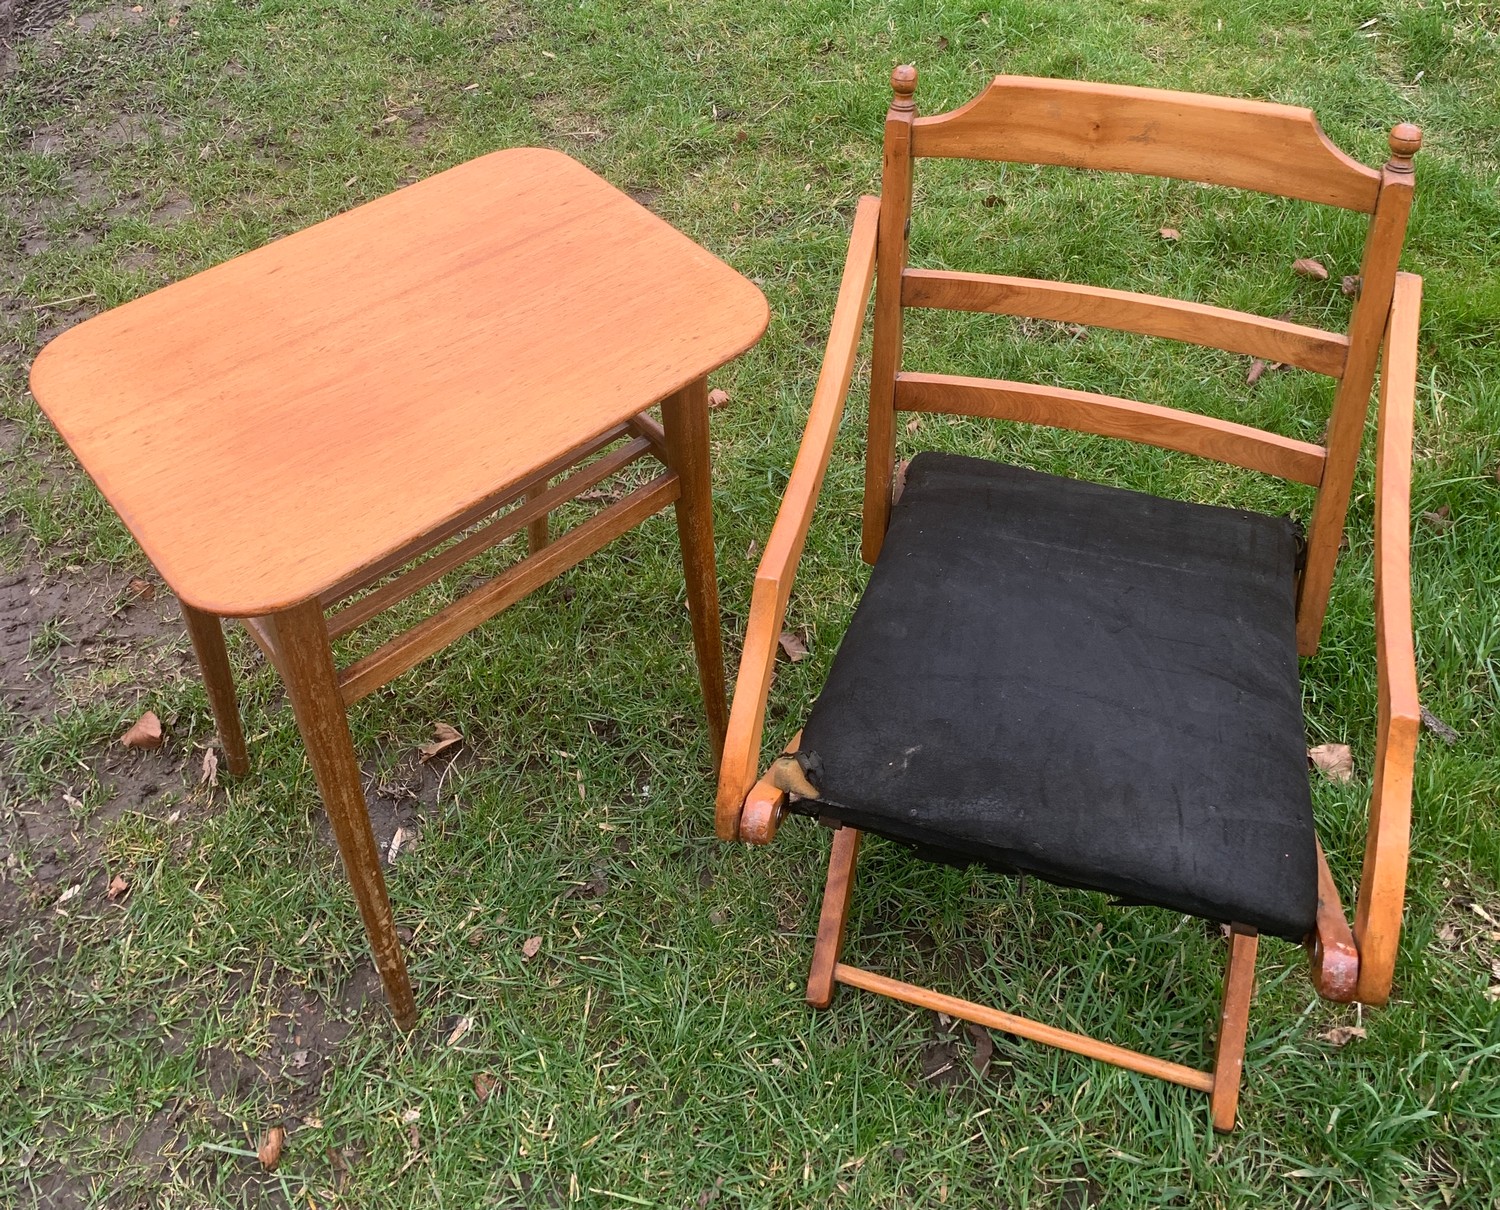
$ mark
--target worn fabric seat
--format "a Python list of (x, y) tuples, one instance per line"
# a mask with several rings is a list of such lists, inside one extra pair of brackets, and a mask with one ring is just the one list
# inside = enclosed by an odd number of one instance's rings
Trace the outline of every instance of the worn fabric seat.
[(1300, 537), (1292, 521), (1239, 510), (1174, 501), (966, 457), (924, 452), (912, 462), (874, 571), (802, 735), (821, 796), (791, 809), (827, 815), (961, 864), (974, 861), (1300, 940), (1313, 930), (1317, 905), (1317, 865), (1296, 654), (1294, 584)]

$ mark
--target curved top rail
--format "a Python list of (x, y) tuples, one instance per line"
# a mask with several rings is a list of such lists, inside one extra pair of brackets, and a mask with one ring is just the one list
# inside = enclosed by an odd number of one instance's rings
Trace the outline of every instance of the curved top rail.
[(913, 122), (911, 147), (914, 156), (974, 158), (1124, 172), (1175, 178), (1253, 190), (1372, 213), (1379, 190), (1380, 173), (1344, 154), (1325, 136), (1311, 109), (1148, 88), (999, 75), (977, 98), (960, 108)]

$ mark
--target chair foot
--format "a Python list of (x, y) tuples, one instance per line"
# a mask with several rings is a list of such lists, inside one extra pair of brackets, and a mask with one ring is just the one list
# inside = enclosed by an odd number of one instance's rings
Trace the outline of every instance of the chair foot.
[(827, 1008), (831, 1002), (835, 984), (835, 972), (842, 947), (849, 908), (851, 903), (859, 848), (862, 834), (856, 829), (845, 826), (834, 832), (828, 873), (806, 997), (812, 1008)]
[(1211, 1094), (1211, 1116), (1214, 1129), (1220, 1132), (1230, 1132), (1235, 1125), (1248, 1026), (1248, 1012), (1254, 984), (1254, 968), (1258, 944), (1258, 932), (1246, 926), (1233, 924), (1230, 932), (1229, 951)]

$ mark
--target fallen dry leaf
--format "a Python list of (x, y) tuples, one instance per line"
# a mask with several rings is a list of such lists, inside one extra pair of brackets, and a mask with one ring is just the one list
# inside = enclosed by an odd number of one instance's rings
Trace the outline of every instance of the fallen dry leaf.
[(1346, 275), (1341, 280), (1341, 293), (1347, 297), (1357, 297), (1361, 289), (1361, 277), (1357, 275)]
[(752, 538), (748, 545), (744, 556), (747, 562), (753, 560), (759, 552), (759, 542)]
[(1337, 1047), (1344, 1047), (1350, 1040), (1366, 1038), (1366, 1030), (1358, 1026), (1339, 1025), (1319, 1033), (1319, 1038), (1328, 1042)]
[(923, 421), (921, 416), (917, 415), (907, 422), (905, 427), (907, 433), (915, 433), (922, 427)]
[(498, 1086), (498, 1082), (494, 1075), (482, 1072), (474, 1074), (473, 1085), (476, 1097), (481, 1104), (487, 1101)]
[(463, 742), (463, 735), (450, 725), (440, 722), (433, 725), (434, 741), (419, 746), (420, 761), (425, 763), (451, 748)]
[(1458, 731), (1439, 718), (1426, 707), (1421, 705), (1420, 710), (1421, 723), (1423, 727), (1434, 734), (1445, 744), (1451, 746), (1457, 743), (1460, 738)]
[(420, 1118), (420, 1110), (413, 1108), (408, 1108), (401, 1113), (401, 1123), (410, 1125), (419, 1122)]
[(711, 410), (716, 410), (724, 407), (728, 405), (731, 399), (729, 393), (722, 389), (714, 389), (708, 393), (708, 405)]
[(163, 733), (160, 721), (154, 711), (146, 711), (120, 738), (120, 743), (129, 748), (152, 749), (160, 747), (163, 741)]
[(108, 898), (112, 901), (117, 901), (125, 895), (130, 890), (130, 883), (123, 875), (117, 874), (111, 880), (107, 889)]
[(967, 1023), (966, 1028), (974, 1043), (974, 1050), (972, 1058), (972, 1064), (978, 1076), (984, 1078), (994, 1051), (994, 1041), (988, 1030), (974, 1023)]
[(64, 890), (56, 902), (56, 906), (60, 906), (67, 903), (80, 894), (82, 890), (81, 884), (75, 884)]
[(1292, 268), (1295, 274), (1315, 280), (1327, 280), (1330, 272), (1318, 261), (1311, 258), (1299, 258), (1293, 262)]
[(127, 592), (132, 599), (144, 602), (152, 601), (156, 594), (156, 587), (150, 581), (137, 577), (131, 579), (127, 588)]
[(1164, 227), (1159, 229), (1159, 234), (1162, 239), (1170, 242), (1174, 242), (1180, 240), (1180, 233), (1177, 229), (1169, 227)]
[(1252, 360), (1246, 379), (1247, 384), (1254, 385), (1261, 377), (1267, 369), (1267, 362), (1260, 358), (1256, 358)]
[(269, 1129), (261, 1139), (257, 1152), (260, 1164), (268, 1172), (276, 1169), (280, 1162), (287, 1132), (283, 1127), (277, 1126)]
[(472, 1016), (463, 1016), (458, 1019), (448, 1037), (446, 1045), (450, 1047), (454, 1046), (473, 1028), (474, 1020)]
[(1308, 749), (1308, 757), (1313, 766), (1322, 772), (1327, 779), (1341, 783), (1348, 783), (1353, 780), (1354, 770), (1352, 751), (1347, 744), (1323, 744)]
[(534, 936), (525, 940), (521, 947), (523, 958), (528, 960), (536, 956), (542, 945), (542, 938), (539, 936)]
[(389, 845), (387, 853), (387, 865), (393, 864), (401, 852), (411, 846), (417, 835), (416, 831), (402, 826), (398, 826)]
[(778, 644), (781, 650), (790, 661), (794, 663), (799, 662), (808, 655), (808, 649), (804, 638), (798, 633), (783, 630), (779, 635)]
[(200, 784), (205, 784), (211, 789), (217, 785), (218, 759), (215, 749), (211, 748), (205, 749), (201, 767)]
[(892, 493), (892, 505), (898, 502), (904, 492), (910, 459), (902, 459), (896, 465), (893, 472)]
[(1425, 511), (1421, 514), (1423, 521), (1430, 527), (1439, 532), (1444, 531), (1454, 523), (1449, 506), (1445, 504), (1435, 510)]

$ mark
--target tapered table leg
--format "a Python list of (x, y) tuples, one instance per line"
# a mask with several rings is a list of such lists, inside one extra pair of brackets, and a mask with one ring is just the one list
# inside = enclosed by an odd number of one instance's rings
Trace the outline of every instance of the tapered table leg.
[(369, 937), (376, 965), (382, 978), (394, 1018), (402, 1030), (414, 1027), (416, 1019), (414, 998), (399, 943), (362, 788), (361, 779), (335, 669), (325, 620), (319, 603), (315, 600), (264, 619), (276, 640), (283, 666), (283, 677), (344, 865)]
[(224, 749), (228, 771), (235, 776), (242, 776), (249, 771), (248, 755), (221, 623), (217, 616), (204, 612), (179, 601), (209, 697), (217, 731)]
[(700, 681), (716, 770), (722, 757), (728, 717), (713, 530), (707, 389), (706, 379), (701, 379), (661, 401), (668, 465), (679, 476), (681, 491), (675, 509), (685, 575), (686, 591)]

